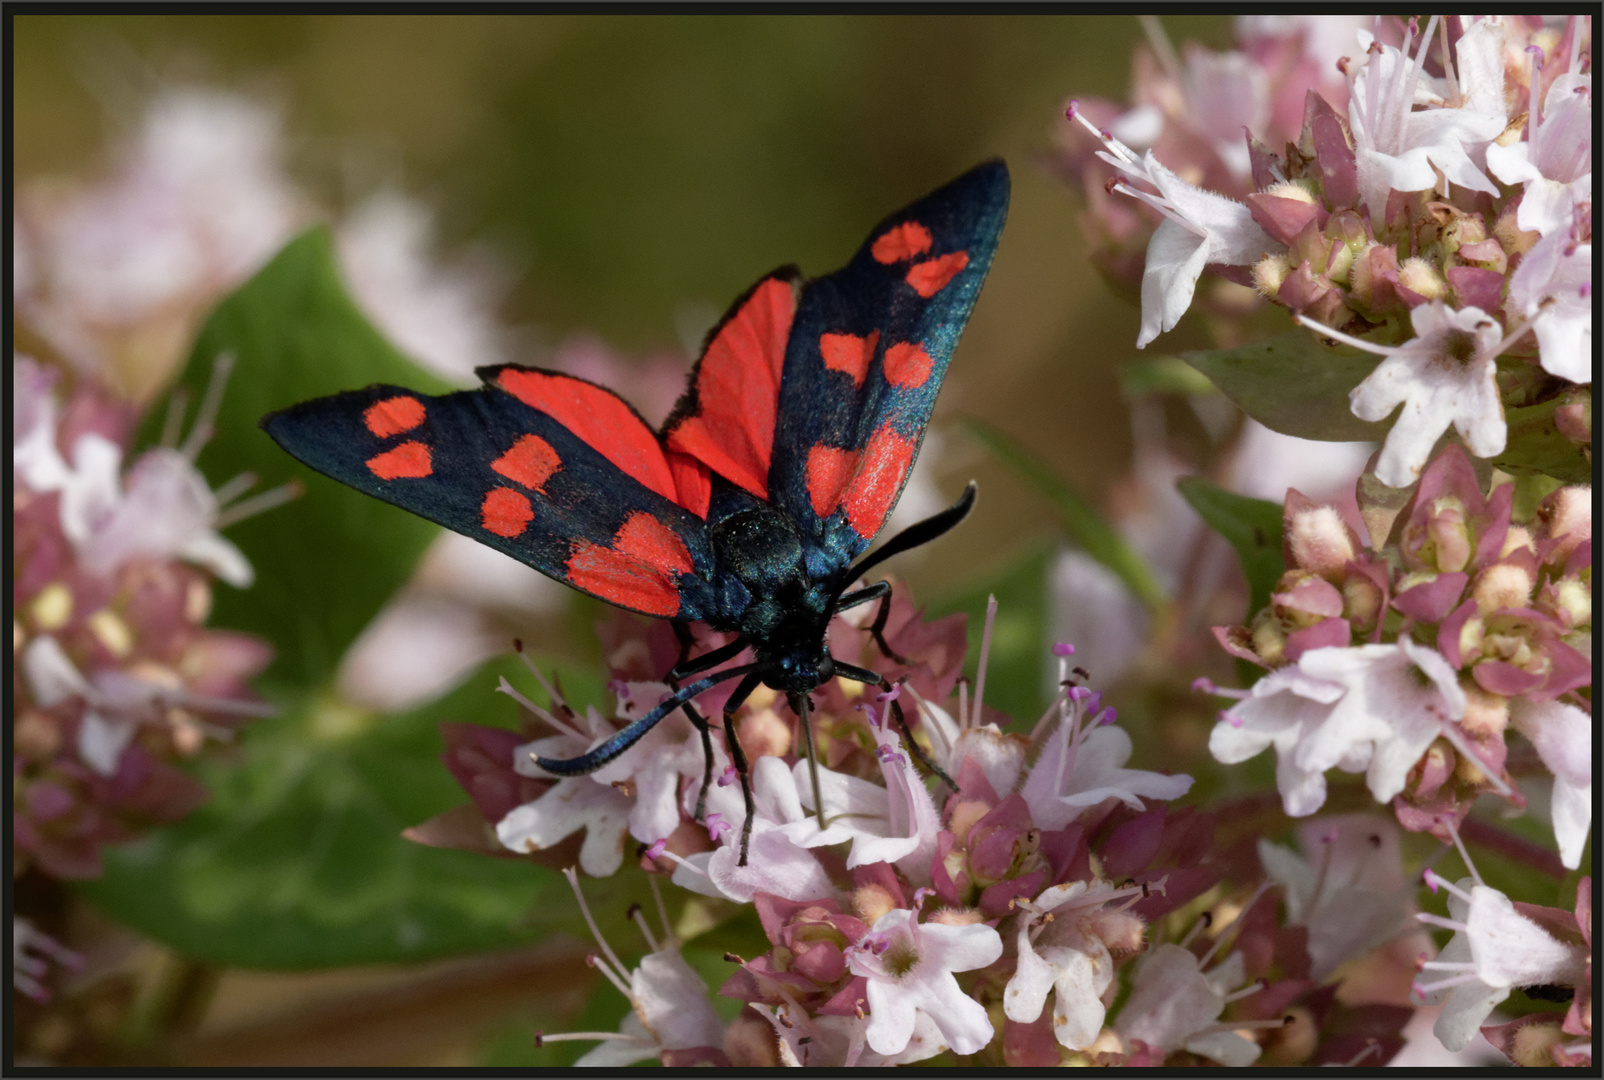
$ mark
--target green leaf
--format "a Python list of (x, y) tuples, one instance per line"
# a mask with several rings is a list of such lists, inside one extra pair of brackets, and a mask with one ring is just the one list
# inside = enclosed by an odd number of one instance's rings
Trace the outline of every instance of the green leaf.
[(1141, 555), (1066, 481), (1043, 459), (994, 427), (973, 417), (963, 420), (966, 430), (997, 457), (1010, 466), (1048, 498), (1070, 536), (1091, 556), (1118, 576), (1149, 609), (1155, 610), (1165, 603), (1166, 597)]
[(1177, 488), (1193, 509), (1235, 548), (1250, 588), (1249, 616), (1264, 607), (1285, 569), (1282, 553), (1283, 507), (1273, 502), (1235, 494), (1194, 477), (1187, 477), (1177, 481)]
[(1165, 394), (1186, 397), (1206, 396), (1220, 392), (1206, 376), (1178, 356), (1155, 356), (1127, 360), (1118, 367), (1122, 398), (1130, 400), (1153, 394)]
[(1054, 553), (1053, 545), (1042, 544), (1001, 568), (968, 581), (959, 591), (938, 598), (929, 606), (932, 618), (958, 611), (968, 613), (968, 650), (964, 669), (972, 684), (977, 672), (988, 596), (996, 595), (998, 605), (984, 693), (985, 702), (1027, 725), (1039, 715), (1046, 702), (1043, 678), (1044, 665), (1048, 660), (1048, 600), (1047, 575)]
[(1318, 441), (1383, 441), (1390, 427), (1388, 422), (1362, 422), (1349, 409), (1349, 392), (1375, 370), (1379, 358), (1348, 347), (1327, 348), (1310, 333), (1297, 332), (1261, 340), (1237, 348), (1184, 352), (1183, 359), (1205, 375), (1248, 415), (1281, 434)]
[[(212, 801), (182, 822), (108, 853), (104, 877), (80, 885), (80, 892), (104, 912), (189, 956), (224, 965), (271, 969), (296, 969), (407, 961), (508, 946), (556, 930), (587, 933), (562, 876), (524, 861), (417, 845), (401, 837), (402, 830), (467, 800), (439, 759), (438, 721), (511, 722), (516, 706), (495, 691), (499, 673), (525, 686), (530, 678), (514, 660), (492, 661), (441, 701), (387, 718), (324, 699), (247, 728), (242, 735), (243, 762), (207, 761), (197, 771), (213, 792)], [(607, 879), (583, 882), (592, 907), (621, 918), (623, 905), (647, 896), (640, 875), (626, 870)], [(599, 680), (585, 670), (559, 672), (572, 703), (600, 698)]]
[[(306, 485), (303, 497), (227, 528), (227, 536), (240, 546), (256, 570), (256, 583), (246, 591), (218, 588), (212, 623), (262, 635), (279, 651), (269, 678), (282, 686), (313, 687), (327, 683), (346, 648), (408, 576), (421, 553), (439, 531), (435, 525), (309, 471), (280, 449), (257, 425), (264, 414), (304, 400), (381, 381), (399, 382), (432, 393), (447, 388), (394, 349), (364, 318), (343, 290), (328, 231), (316, 228), (294, 240), (248, 282), (216, 308), (203, 327), (180, 382), (195, 402), (201, 398), (218, 354), (231, 353), (237, 360), (222, 400), (216, 434), (201, 453), (198, 463), (214, 486), (248, 470), (269, 487), (296, 477)], [(156, 408), (142, 435), (152, 442), (163, 419)]]
[(1555, 423), (1555, 412), (1572, 400), (1567, 396), (1560, 396), (1538, 404), (1524, 407), (1506, 407), (1505, 415), (1508, 426), (1508, 435), (1505, 452), (1492, 460), (1496, 466), (1515, 475), (1544, 475), (1569, 483), (1589, 483), (1592, 472), (1591, 464), (1580, 448), (1559, 431)]

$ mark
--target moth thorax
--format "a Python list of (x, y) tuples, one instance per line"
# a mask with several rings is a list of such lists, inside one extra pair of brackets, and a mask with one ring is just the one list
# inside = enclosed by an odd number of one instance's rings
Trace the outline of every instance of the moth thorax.
[(769, 504), (760, 504), (733, 514), (713, 525), (711, 539), (717, 564), (731, 572), (757, 596), (772, 596), (785, 586), (796, 582), (803, 573), (801, 541), (794, 525), (784, 513)]

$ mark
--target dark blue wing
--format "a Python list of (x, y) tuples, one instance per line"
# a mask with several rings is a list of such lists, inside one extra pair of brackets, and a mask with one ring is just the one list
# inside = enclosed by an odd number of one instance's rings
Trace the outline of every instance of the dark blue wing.
[(713, 561), (703, 520), (673, 501), (675, 490), (662, 448), (644, 421), (609, 390), (560, 374), (510, 366), (481, 371), (490, 386), (436, 397), (382, 384), (307, 402), (265, 417), (261, 425), (285, 450), (318, 472), (495, 548), (564, 583), (619, 606), (655, 616), (697, 620), (712, 612)]
[(804, 286), (787, 343), (769, 482), (770, 498), (796, 520), (804, 538), (810, 576), (821, 581), (844, 569), (869, 546), (896, 503), (920, 447), (945, 370), (991, 265), (1009, 202), (1009, 176), (1004, 162), (994, 159), (880, 222), (847, 267)]

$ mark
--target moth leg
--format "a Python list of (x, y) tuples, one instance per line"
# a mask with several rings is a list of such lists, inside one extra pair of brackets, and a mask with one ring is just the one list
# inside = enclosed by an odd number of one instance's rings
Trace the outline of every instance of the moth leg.
[(723, 719), (727, 743), (741, 786), (746, 812), (742, 830), (738, 865), (744, 867), (747, 863), (748, 848), (755, 815), (755, 804), (750, 781), (748, 763), (735, 730), (734, 714), (761, 682), (762, 674), (752, 671), (743, 678), (724, 706)]
[(879, 599), (880, 605), (869, 631), (884, 656), (901, 666), (911, 666), (911, 662), (891, 649), (884, 636), (884, 631), (889, 613), (891, 586), (888, 581), (884, 580), (840, 597), (833, 608), (834, 614)]
[[(688, 701), (682, 707), (682, 711), (693, 724), (699, 733), (704, 753), (704, 776), (700, 786), (693, 819), (699, 822), (704, 821), (706, 796), (711, 783), (714, 758), (709, 723)], [(671, 620), (670, 624), (680, 645), (680, 653), (674, 669), (665, 678), (671, 688), (677, 689), (683, 675), (695, 673), (684, 671), (693, 641), (688, 625), (681, 620)]]
[(889, 582), (883, 580), (865, 588), (844, 594), (837, 599), (832, 609), (832, 613), (837, 614), (888, 595), (891, 587)]
[(706, 797), (712, 780), (714, 758), (710, 727), (706, 719), (687, 701), (681, 709), (697, 729), (700, 737), (704, 754), (704, 774), (699, 790), (693, 818), (697, 822), (704, 822)]
[(821, 831), (827, 828), (822, 805), (822, 792), (819, 781), (817, 757), (817, 753), (812, 731), (810, 714), (811, 700), (808, 694), (790, 693), (787, 698), (792, 711), (798, 716), (803, 736), (815, 804), (816, 819)]
[[(701, 672), (735, 657), (749, 645), (744, 639), (738, 638), (733, 642), (695, 658), (683, 660), (667, 674), (666, 680), (671, 686), (691, 675)], [(682, 648), (688, 652), (688, 646), (682, 640)], [(674, 623), (677, 627), (682, 624)]]
[[(950, 776), (933, 761), (914, 738), (899, 701), (893, 698), (889, 703), (891, 713), (913, 756), (952, 789), (956, 792), (957, 786)], [(883, 690), (891, 690), (892, 684), (884, 676), (876, 672), (835, 661), (835, 675), (875, 686)]]

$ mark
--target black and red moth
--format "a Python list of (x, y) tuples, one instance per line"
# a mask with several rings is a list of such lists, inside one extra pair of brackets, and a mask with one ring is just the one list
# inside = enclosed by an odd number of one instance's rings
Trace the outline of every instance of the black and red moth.
[[(890, 588), (885, 581), (847, 592), (873, 564), (945, 533), (969, 512), (973, 484), (953, 507), (905, 530), (855, 566), (890, 514), (914, 464), (945, 370), (989, 270), (1007, 211), (1010, 181), (1005, 164), (994, 159), (883, 220), (844, 269), (809, 281), (792, 265), (767, 275), (739, 298), (709, 335), (683, 397), (658, 433), (614, 391), (564, 373), (513, 365), (480, 368), (483, 387), (434, 397), (383, 384), (307, 402), (266, 416), (261, 425), (284, 449), (318, 472), (489, 545), (576, 589), (623, 608), (672, 620), (686, 644), (691, 620), (739, 635), (731, 644), (682, 663), (668, 676), (676, 693), (582, 757), (537, 762), (554, 775), (584, 775), (618, 756), (672, 710), (683, 707), (700, 732), (707, 758), (704, 798), (713, 763), (709, 728), (689, 703), (718, 681), (741, 679), (723, 710), (728, 746), (747, 799), (741, 863), (754, 805), (731, 715), (761, 683), (788, 695), (813, 761), (807, 694), (834, 676), (886, 687), (883, 675), (831, 659), (824, 632), (834, 613), (880, 599), (873, 636), (893, 660), (882, 634)], [(683, 680), (735, 658), (750, 648), (751, 660), (682, 685)]]

